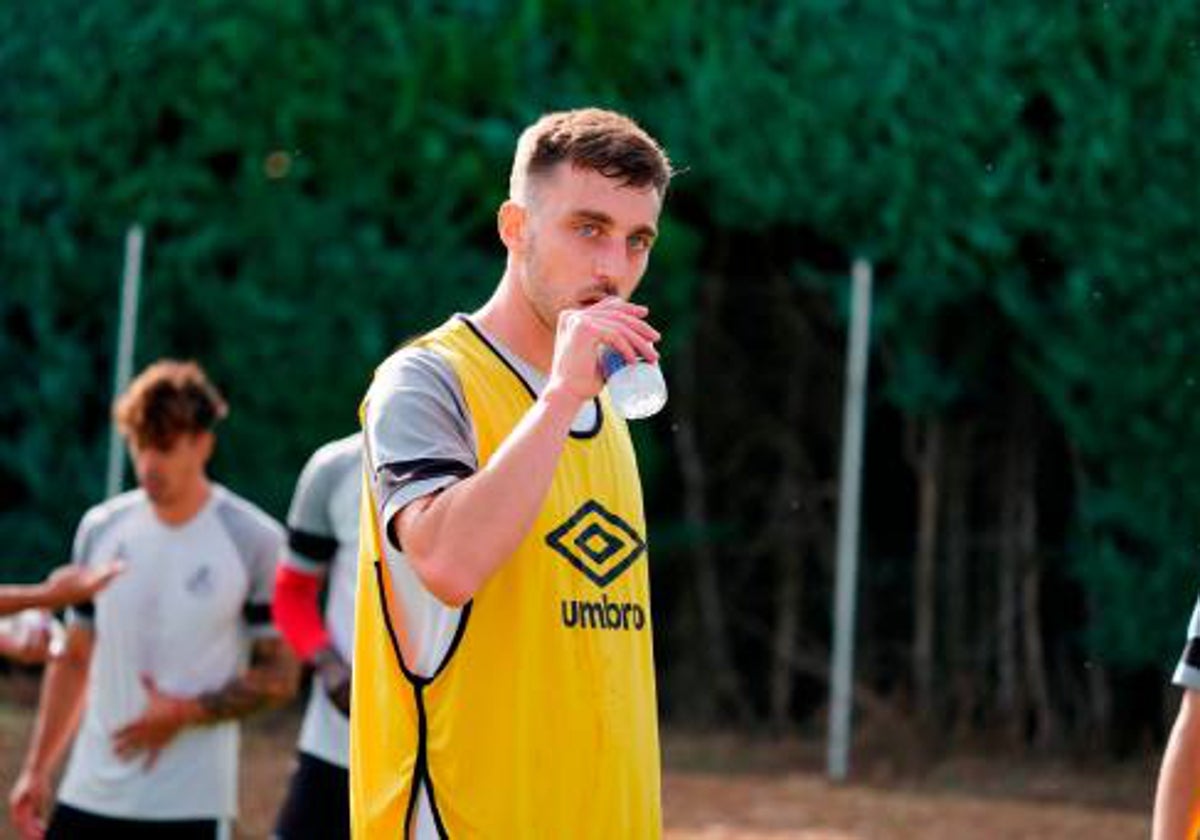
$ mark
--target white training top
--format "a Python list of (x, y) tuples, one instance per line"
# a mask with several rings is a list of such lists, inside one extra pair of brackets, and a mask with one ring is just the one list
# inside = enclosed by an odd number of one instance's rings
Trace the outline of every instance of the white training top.
[[(333, 646), (346, 662), (352, 662), (354, 607), (357, 579), (359, 506), (362, 480), (362, 434), (355, 434), (322, 446), (309, 459), (297, 483), (288, 516), (289, 546), (284, 563), (302, 573), (327, 578), (327, 594), (324, 619)], [(299, 750), (338, 766), (348, 769), (349, 749), (349, 719), (332, 703), (318, 680), (314, 679), (299, 739)]]
[(73, 561), (83, 566), (121, 558), (127, 568), (90, 604), (72, 609), (70, 621), (93, 626), (95, 637), (83, 719), (59, 793), (59, 800), (76, 808), (109, 817), (133, 819), (223, 819), (236, 815), (238, 728), (236, 722), (185, 728), (163, 750), (149, 770), (142, 756), (124, 762), (113, 752), (112, 734), (142, 714), (147, 698), (139, 676), (148, 674), (163, 693), (192, 697), (221, 688), (239, 673), (246, 661), (250, 638), (277, 635), (269, 617), (275, 565), (284, 548), (282, 528), (261, 510), (216, 484), (205, 506), (186, 524), (171, 527), (157, 518), (143, 490), (130, 491), (88, 511), (77, 529)]

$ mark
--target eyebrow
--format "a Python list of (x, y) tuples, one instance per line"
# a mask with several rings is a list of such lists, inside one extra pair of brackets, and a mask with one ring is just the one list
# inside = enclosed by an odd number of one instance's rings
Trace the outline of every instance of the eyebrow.
[[(604, 212), (586, 209), (581, 209), (573, 212), (571, 216), (576, 219), (591, 221), (607, 227), (615, 226), (615, 220)], [(654, 227), (647, 225), (641, 225), (630, 232), (631, 236), (640, 235), (647, 236), (654, 240), (658, 234)]]

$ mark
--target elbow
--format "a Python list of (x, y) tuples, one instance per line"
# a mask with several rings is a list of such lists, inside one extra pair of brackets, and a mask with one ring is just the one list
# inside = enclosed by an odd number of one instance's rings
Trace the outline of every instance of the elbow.
[(441, 603), (451, 608), (460, 608), (470, 601), (484, 582), (471, 573), (471, 564), (457, 557), (453, 560), (437, 556), (414, 556), (410, 554), (408, 560), (425, 589)]

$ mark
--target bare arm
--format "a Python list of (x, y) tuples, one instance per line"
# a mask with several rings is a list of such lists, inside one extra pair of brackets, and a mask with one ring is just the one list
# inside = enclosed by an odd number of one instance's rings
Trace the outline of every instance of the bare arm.
[(75, 624), (68, 629), (63, 652), (51, 660), (44, 675), (40, 702), (22, 771), (10, 795), (10, 808), (14, 823), (23, 837), (38, 836), (49, 800), (50, 780), (78, 726), (83, 707), (94, 640), (93, 630)]
[(148, 766), (152, 765), (163, 748), (185, 727), (210, 724), (239, 719), (261, 710), (284, 703), (294, 694), (298, 680), (298, 665), (281, 640), (276, 638), (256, 639), (252, 646), (250, 667), (220, 689), (192, 698), (164, 694), (149, 677), (143, 677), (143, 684), (148, 697), (147, 706), (140, 716), (112, 734), (114, 750), (122, 759), (131, 760), (141, 755)]
[(623, 351), (628, 356), (658, 357), (651, 343), (659, 336), (643, 319), (646, 308), (613, 297), (586, 309), (565, 311), (559, 318), (554, 360), (548, 384), (536, 402), (481, 471), (438, 494), (420, 499), (405, 507), (390, 523), (407, 557), (427, 589), (447, 605), (463, 605), (514, 552), (534, 522), (550, 486), (573, 420), (583, 403), (597, 394), (603, 386), (597, 363), (599, 345), (607, 344)]
[(256, 639), (252, 645), (250, 666), (246, 671), (219, 690), (202, 695), (196, 699), (200, 713), (198, 723), (211, 723), (242, 718), (259, 711), (286, 703), (297, 691), (299, 671), (298, 663), (288, 650), (282, 639), (276, 638)]
[(1159, 775), (1155, 800), (1153, 824), (1153, 840), (1192, 840), (1200, 827), (1200, 691), (1187, 689), (1184, 693), (1180, 708), (1165, 751)]
[(37, 584), (0, 586), (0, 616), (30, 608), (56, 609), (91, 599), (96, 593), (107, 585), (122, 570), (122, 564), (113, 562), (93, 567), (65, 565), (56, 569), (42, 582)]
[(6, 615), (42, 605), (43, 602), (40, 597), (41, 584), (33, 584), (31, 585), (6, 585), (0, 586), (0, 615)]

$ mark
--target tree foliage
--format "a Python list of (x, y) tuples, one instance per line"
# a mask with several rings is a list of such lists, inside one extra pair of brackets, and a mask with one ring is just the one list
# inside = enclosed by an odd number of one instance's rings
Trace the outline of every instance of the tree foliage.
[[(503, 256), (493, 230), (516, 133), (541, 111), (588, 103), (629, 110), (666, 144), (679, 168), (645, 294), (667, 331), (668, 375), (697, 379), (687, 413), (637, 430), (654, 523), (666, 707), (684, 714), (706, 674), (693, 648), (701, 622), (688, 559), (700, 544), (716, 547), (734, 663), (759, 714), (769, 702), (802, 713), (820, 704), (822, 647), (827, 633), (845, 277), (853, 255), (875, 262), (878, 282), (864, 617), (866, 681), (885, 692), (898, 684), (907, 568), (913, 548), (912, 480), (900, 455), (903, 425), (941, 423), (965, 433), (972, 556), (983, 571), (996, 561), (1005, 429), (1015, 428), (1014, 404), (1032, 406), (1030, 453), (1037, 453), (1038, 573), (1079, 609), (1042, 602), (1049, 651), (1067, 673), (1086, 655), (1117, 665), (1169, 664), (1195, 588), (1200, 452), (1195, 440), (1198, 265), (1200, 78), (1195, 4), (887, 3), (562, 3), (201, 0), (186, 5), (52, 0), (0, 5), (0, 374), (0, 521), (13, 576), (31, 576), (63, 558), (75, 519), (101, 495), (122, 237), (133, 221), (148, 230), (138, 363), (166, 355), (199, 358), (233, 403), (215, 466), (218, 477), (279, 515), (308, 451), (349, 428), (372, 367), (399, 341), (483, 300), (500, 274)], [(693, 420), (705, 474), (681, 473), (675, 431)], [(995, 607), (991, 580), (982, 570), (949, 596)], [(767, 693), (762, 673), (778, 666), (794, 676), (797, 694)], [(980, 622), (978, 680), (999, 668)], [(700, 505), (684, 516), (679, 487), (697, 479)], [(785, 621), (781, 579), (802, 613)], [(1069, 678), (1054, 702), (1071, 709)]]

